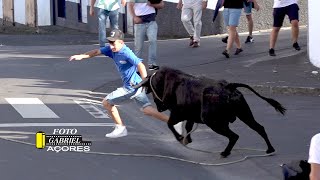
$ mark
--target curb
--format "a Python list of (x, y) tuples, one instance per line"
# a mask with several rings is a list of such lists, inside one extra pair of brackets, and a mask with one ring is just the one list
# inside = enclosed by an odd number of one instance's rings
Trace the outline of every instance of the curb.
[[(262, 94), (284, 95), (289, 95), (314, 96), (320, 96), (320, 88), (308, 87), (298, 87), (280, 86), (274, 86), (256, 85), (249, 85), (253, 88), (258, 92)], [(251, 94), (253, 93), (249, 90), (242, 88), (241, 87), (241, 92), (243, 92), (245, 94)]]

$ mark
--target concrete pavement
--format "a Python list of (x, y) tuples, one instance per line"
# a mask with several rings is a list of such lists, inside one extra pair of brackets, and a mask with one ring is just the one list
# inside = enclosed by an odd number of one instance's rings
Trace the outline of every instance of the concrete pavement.
[[(316, 97), (291, 95), (290, 88), (301, 90), (295, 94), (318, 95), (314, 90), (311, 94), (308, 89), (318, 89), (318, 76), (310, 72), (319, 70), (309, 63), (306, 57), (306, 29), (302, 29), (300, 41), (303, 50), (298, 52), (291, 47), (290, 36), (290, 31), (282, 31), (277, 44), (277, 57), (268, 57), (268, 45), (269, 31), (254, 33), (255, 44), (243, 44), (244, 52), (227, 60), (221, 53), (226, 46), (221, 41), (221, 36), (203, 37), (200, 48), (194, 49), (188, 47), (188, 39), (171, 39), (159, 41), (159, 56), (158, 63), (162, 66), (170, 66), (197, 75), (203, 75), (217, 79), (225, 79), (232, 82), (244, 82), (259, 88), (259, 92), (267, 93), (266, 97), (271, 97), (270, 93), (288, 94), (288, 96), (275, 96), (288, 110), (286, 116), (280, 116), (271, 108), (262, 103), (260, 99), (252, 95), (245, 95), (252, 109), (255, 117), (266, 129), (271, 140), (277, 151), (277, 155), (266, 158), (255, 158), (239, 163), (223, 166), (212, 167), (208, 166), (197, 166), (188, 163), (154, 158), (110, 157), (106, 155), (70, 154), (61, 154), (57, 155), (39, 151), (32, 146), (28, 147), (2, 140), (3, 146), (1, 153), (5, 155), (0, 159), (3, 179), (20, 179), (24, 177), (31, 177), (45, 176), (49, 179), (76, 179), (88, 179), (93, 175), (109, 179), (176, 179), (223, 179), (241, 180), (256, 179), (270, 180), (283, 178), (279, 164), (296, 159), (303, 159), (307, 157), (309, 141), (312, 135), (319, 131), (318, 111), (319, 101)], [(67, 62), (69, 55), (85, 52), (99, 46), (95, 43), (98, 35), (88, 34), (88, 39), (84, 38), (86, 34), (59, 33), (40, 35), (1, 35), (0, 40), (4, 45), (0, 47), (2, 96), (6, 97), (27, 96), (40, 98), (60, 116), (60, 120), (52, 119), (46, 119), (42, 122), (100, 122), (100, 119), (95, 119), (75, 103), (69, 101), (73, 99), (86, 98), (100, 101), (100, 97), (120, 86), (121, 82), (111, 61), (102, 56), (83, 62)], [(114, 140), (104, 138), (104, 133), (112, 131), (111, 127), (97, 128), (79, 127), (79, 132), (95, 143), (91, 151), (108, 153), (113, 152), (123, 153), (160, 154), (200, 162), (218, 163), (223, 161), (231, 161), (250, 153), (236, 150), (232, 152), (232, 156), (226, 159), (219, 159), (219, 150), (225, 147), (226, 140), (201, 124), (193, 135), (194, 141), (190, 146), (201, 150), (216, 151), (210, 155), (186, 149), (178, 144), (164, 122), (150, 120), (151, 118), (143, 115), (132, 103), (119, 108), (128, 128), (130, 136)], [(229, 125), (241, 136), (236, 147), (265, 149), (265, 144), (257, 134), (249, 131), (247, 126), (239, 121)], [(3, 117), (0, 123), (39, 123), (39, 119), (26, 119), (19, 116), (11, 106), (3, 102), (1, 110)], [(46, 132), (53, 132), (52, 127), (31, 127), (27, 128), (1, 128), (5, 130), (35, 132), (39, 130)], [(34, 133), (26, 141), (34, 143)], [(132, 41), (128, 38), (128, 47), (133, 47)], [(241, 42), (245, 41), (246, 35), (241, 35)], [(142, 57), (146, 59), (147, 47)], [(88, 92), (90, 89), (103, 93)], [(113, 122), (110, 118), (102, 122)], [(15, 173), (17, 169), (22, 169), (21, 173)], [(7, 37), (7, 42), (2, 41)]]

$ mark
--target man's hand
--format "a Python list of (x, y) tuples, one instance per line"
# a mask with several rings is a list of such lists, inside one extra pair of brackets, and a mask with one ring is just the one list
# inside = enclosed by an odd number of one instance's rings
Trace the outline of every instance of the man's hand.
[(260, 7), (256, 0), (247, 0), (247, 2), (249, 2), (253, 3), (254, 9), (257, 11), (261, 10), (260, 9)]
[(182, 2), (180, 1), (179, 1), (176, 7), (176, 8), (181, 10), (183, 6)]
[(126, 5), (126, 0), (121, 0), (121, 4), (124, 8)]
[(202, 1), (202, 10), (206, 9), (207, 7), (207, 1)]
[(257, 12), (258, 11), (260, 10), (260, 7), (258, 3), (254, 3), (254, 8)]
[(90, 16), (94, 16), (95, 14), (94, 9), (95, 8), (91, 6), (89, 12)]
[(140, 17), (136, 16), (135, 17), (134, 15), (133, 20), (135, 24), (139, 24), (142, 23), (142, 19)]
[(84, 57), (84, 55), (74, 55), (70, 57), (69, 60), (69, 61), (76, 60), (82, 60)]

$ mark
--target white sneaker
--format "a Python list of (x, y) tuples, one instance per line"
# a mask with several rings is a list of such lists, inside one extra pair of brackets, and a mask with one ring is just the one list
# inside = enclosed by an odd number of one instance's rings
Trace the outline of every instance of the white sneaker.
[(114, 130), (110, 133), (106, 134), (105, 136), (109, 138), (116, 138), (120, 137), (127, 136), (127, 131), (126, 126), (118, 125), (116, 125)]

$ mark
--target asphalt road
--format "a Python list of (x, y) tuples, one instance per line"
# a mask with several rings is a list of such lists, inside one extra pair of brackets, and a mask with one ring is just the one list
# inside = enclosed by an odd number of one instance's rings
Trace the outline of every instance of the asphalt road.
[[(266, 103), (254, 95), (246, 95), (256, 120), (264, 126), (277, 152), (274, 156), (249, 158), (240, 162), (235, 162), (251, 155), (263, 155), (266, 148), (264, 141), (254, 132), (241, 122), (237, 121), (229, 126), (241, 136), (230, 157), (224, 159), (220, 159), (219, 152), (226, 146), (227, 140), (213, 132), (204, 125), (199, 125), (198, 129), (192, 134), (194, 142), (188, 147), (211, 152), (209, 153), (188, 149), (176, 142), (173, 136), (164, 123), (144, 116), (133, 103), (120, 106), (120, 112), (129, 130), (129, 135), (123, 138), (113, 139), (108, 139), (103, 136), (112, 130), (113, 121), (109, 118), (102, 116), (103, 110), (99, 102), (101, 98), (120, 85), (120, 80), (111, 61), (101, 56), (87, 61), (68, 62), (69, 55), (85, 52), (98, 45), (71, 45), (29, 46), (0, 46), (0, 65), (0, 112), (1, 116), (0, 123), (0, 173), (1, 179), (10, 180), (43, 178), (48, 180), (61, 179), (98, 179), (131, 180), (152, 179), (193, 180), (198, 179), (237, 180), (270, 180), (283, 179), (279, 164), (298, 159), (306, 159), (308, 155), (308, 147), (311, 136), (319, 131), (319, 96), (301, 96), (289, 94), (263, 94), (269, 97), (275, 98), (288, 109), (286, 116), (282, 116)], [(265, 43), (267, 35), (263, 33), (255, 36), (257, 41), (253, 48), (247, 48), (247, 53), (227, 61), (219, 55), (224, 45), (220, 43), (220, 37), (205, 38), (201, 43), (201, 49), (190, 49), (185, 46), (188, 40), (171, 40), (159, 42), (160, 60), (163, 64), (172, 66), (194, 74), (201, 74), (213, 78), (220, 78), (223, 74), (218, 74), (219, 70), (230, 72), (226, 79), (254, 84), (258, 81), (254, 76), (244, 75), (237, 71), (237, 66), (242, 68), (250, 66), (256, 68), (276, 60), (265, 58)], [(35, 133), (42, 130), (47, 134), (52, 134), (56, 128), (66, 128), (77, 129), (77, 134), (82, 135), (83, 139), (92, 142), (89, 152), (54, 152), (35, 148)], [(286, 47), (289, 37), (283, 35), (279, 42), (280, 55), (297, 53)], [(47, 108), (40, 103), (10, 103), (11, 98), (33, 98), (32, 101), (42, 102)], [(312, 85), (311, 81), (318, 82), (314, 76), (308, 83)], [(302, 40), (301, 45), (306, 49), (306, 42)], [(306, 35), (302, 35), (302, 39), (306, 40)], [(288, 84), (293, 84), (288, 77)], [(127, 44), (132, 48), (132, 42)], [(262, 60), (256, 62), (249, 60)], [(275, 81), (276, 84), (284, 82)]]

